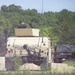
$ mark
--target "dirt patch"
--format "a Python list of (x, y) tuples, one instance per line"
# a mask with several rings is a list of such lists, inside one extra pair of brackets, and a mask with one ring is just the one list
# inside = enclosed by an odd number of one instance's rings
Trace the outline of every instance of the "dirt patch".
[[(75, 68), (64, 63), (51, 63), (51, 72), (54, 73), (54, 72), (61, 73), (70, 73), (75, 71)], [(40, 70), (41, 72), (41, 70), (40, 66), (38, 66), (32, 63), (27, 63), (25, 64), (21, 66), (20, 65), (20, 70), (34, 70), (32, 71), (36, 70)]]
[(71, 66), (66, 65), (68, 64), (58, 63), (52, 63), (51, 66), (51, 72), (56, 72), (63, 73), (67, 72), (65, 73), (70, 73), (75, 71), (75, 68)]

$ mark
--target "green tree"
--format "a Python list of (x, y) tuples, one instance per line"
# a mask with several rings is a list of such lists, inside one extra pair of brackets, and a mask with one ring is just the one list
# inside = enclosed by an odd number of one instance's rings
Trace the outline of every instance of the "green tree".
[(7, 12), (8, 11), (8, 7), (6, 5), (2, 5), (1, 7), (1, 11)]
[(21, 6), (17, 6), (13, 4), (12, 4), (8, 6), (8, 10), (11, 12), (18, 12), (22, 11), (22, 10)]
[(70, 41), (74, 39), (75, 38), (72, 38), (75, 34), (72, 33), (75, 32), (74, 30), (75, 26), (74, 25), (74, 21), (71, 13), (73, 13), (65, 9), (63, 10), (60, 12), (59, 11), (58, 22), (58, 27), (57, 25), (58, 29), (58, 31), (59, 35), (58, 33), (59, 37), (59, 43), (61, 43), (72, 44), (74, 42)]

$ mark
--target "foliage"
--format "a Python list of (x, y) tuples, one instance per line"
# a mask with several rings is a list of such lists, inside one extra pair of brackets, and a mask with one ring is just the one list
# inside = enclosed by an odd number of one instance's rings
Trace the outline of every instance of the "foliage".
[(8, 11), (8, 7), (6, 5), (2, 5), (1, 8), (2, 11), (7, 12)]
[(22, 63), (21, 57), (15, 57), (13, 60), (13, 68), (16, 72), (16, 69), (18, 71), (19, 70), (19, 66), (23, 64)]

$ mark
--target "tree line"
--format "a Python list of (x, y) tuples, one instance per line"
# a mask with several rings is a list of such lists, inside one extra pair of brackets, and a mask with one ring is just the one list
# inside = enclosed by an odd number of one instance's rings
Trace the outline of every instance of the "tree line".
[(0, 8), (1, 8), (0, 13), (0, 37), (5, 38), (7, 38), (9, 36), (14, 36), (14, 28), (21, 25), (21, 24), (23, 21), (28, 28), (30, 23), (31, 24), (32, 24), (34, 28), (39, 28), (40, 30), (40, 36), (46, 36), (52, 39), (50, 40), (53, 40), (54, 44), (75, 44), (75, 12), (70, 11), (66, 9), (64, 9), (59, 12), (54, 12), (50, 11), (42, 13), (40, 13), (35, 9), (30, 9), (32, 10), (28, 9), (26, 10), (22, 9), (22, 7), (21, 6), (17, 6), (17, 5), (12, 4), (8, 6), (6, 5), (2, 5)]

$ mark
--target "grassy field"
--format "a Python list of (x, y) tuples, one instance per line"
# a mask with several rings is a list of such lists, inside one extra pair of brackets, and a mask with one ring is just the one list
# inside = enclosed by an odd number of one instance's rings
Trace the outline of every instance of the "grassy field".
[(54, 73), (47, 71), (49, 72), (44, 71), (46, 72), (43, 71), (41, 72), (37, 72), (25, 71), (18, 71), (14, 72), (16, 71), (12, 72), (10, 71), (8, 72), (0, 72), (0, 75), (75, 75), (75, 71), (74, 73)]
[(75, 59), (73, 60), (67, 60), (62, 63), (64, 63), (69, 64), (67, 65), (71, 66), (75, 67)]

